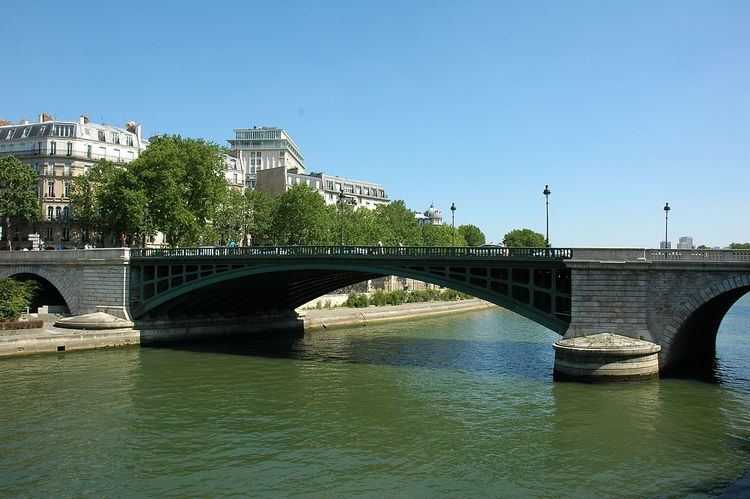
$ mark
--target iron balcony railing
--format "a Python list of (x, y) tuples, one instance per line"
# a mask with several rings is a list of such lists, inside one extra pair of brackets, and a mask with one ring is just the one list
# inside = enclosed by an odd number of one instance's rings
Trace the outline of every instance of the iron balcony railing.
[(69, 155), (66, 150), (59, 150), (54, 154), (46, 150), (30, 149), (31, 150), (9, 151), (0, 151), (0, 156), (15, 156), (19, 158), (48, 157), (60, 158), (81, 159), (92, 161), (105, 160), (115, 163), (124, 164), (130, 161), (130, 159), (111, 155), (102, 154), (98, 154), (92, 151), (90, 154), (84, 151), (79, 151), (73, 150)]
[(249, 247), (208, 247), (186, 248), (155, 248), (133, 249), (131, 254), (133, 258), (168, 257), (324, 257), (393, 257), (397, 258), (408, 257), (453, 257), (527, 259), (552, 259), (557, 260), (571, 258), (571, 249), (563, 248), (517, 248), (495, 247), (437, 247), (327, 246), (251, 246)]

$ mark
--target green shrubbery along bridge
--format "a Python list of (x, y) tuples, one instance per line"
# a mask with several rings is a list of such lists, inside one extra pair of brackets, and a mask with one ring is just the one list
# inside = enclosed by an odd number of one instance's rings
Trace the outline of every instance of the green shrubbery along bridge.
[(26, 252), (0, 252), (0, 278), (16, 276), (38, 280), (50, 298), (77, 314), (100, 310), (142, 322), (221, 318), (236, 318), (239, 324), (248, 324), (255, 318), (291, 314), (295, 307), (335, 289), (386, 274), (418, 279), (474, 295), (518, 313), (568, 338), (607, 332), (649, 340), (660, 345), (659, 361), (662, 368), (712, 356), (719, 324), (730, 306), (750, 289), (750, 250), (673, 250), (581, 248), (417, 247), (294, 246), (266, 247), (150, 249), (108, 249)]

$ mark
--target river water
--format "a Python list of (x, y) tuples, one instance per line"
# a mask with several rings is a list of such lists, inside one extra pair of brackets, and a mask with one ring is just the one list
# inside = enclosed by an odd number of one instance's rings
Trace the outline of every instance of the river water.
[(0, 360), (0, 496), (61, 494), (81, 496), (140, 495), (256, 495), (487, 496), (697, 496), (717, 494), (750, 468), (750, 295), (735, 304), (722, 325), (718, 340), (717, 383), (680, 379), (596, 385), (552, 382), (554, 333), (513, 314), (499, 309), (391, 324), (314, 332), (301, 337), (260, 337), (243, 342), (57, 354)]

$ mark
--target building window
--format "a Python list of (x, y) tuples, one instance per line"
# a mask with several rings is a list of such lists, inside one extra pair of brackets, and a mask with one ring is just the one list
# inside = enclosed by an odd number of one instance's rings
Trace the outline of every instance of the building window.
[(50, 176), (54, 176), (54, 165), (47, 165), (47, 175)]
[(53, 134), (57, 136), (66, 137), (73, 136), (73, 125), (55, 125), (53, 130)]
[(42, 142), (38, 142), (37, 145), (37, 154), (40, 155), (42, 154), (43, 144)]
[(71, 156), (72, 154), (73, 146), (72, 142), (68, 142), (67, 145), (67, 149), (66, 154), (67, 156)]
[(28, 137), (31, 129), (31, 127), (26, 127), (25, 129), (24, 127), (22, 134), (22, 138), (24, 138)]
[(38, 136), (42, 136), (45, 133), (46, 129), (46, 125), (44, 125), (40, 127), (38, 134)]
[(87, 153), (86, 151), (87, 158), (91, 158), (92, 156), (92, 147), (91, 145), (87, 145)]
[(106, 141), (106, 136), (104, 131), (98, 131), (98, 140), (101, 141)]
[(51, 141), (50, 144), (50, 155), (56, 155), (56, 141)]
[(53, 231), (51, 227), (47, 227), (45, 231), (46, 232), (45, 237), (45, 241), (53, 241)]
[(64, 197), (69, 197), (70, 189), (70, 184), (69, 182), (65, 182), (64, 185)]
[(54, 197), (55, 194), (54, 189), (54, 181), (49, 181), (48, 184), (48, 189), (47, 191), (48, 197)]
[(131, 135), (126, 135), (126, 143), (128, 146), (132, 146), (134, 145), (133, 136)]
[(112, 139), (113, 143), (118, 144), (120, 144), (119, 135), (119, 133), (113, 132), (112, 135)]
[(66, 242), (70, 240), (70, 229), (67, 227), (63, 227), (62, 230), (62, 234), (61, 241), (65, 241)]
[(14, 138), (15, 133), (16, 129), (15, 128), (9, 130), (7, 136), (6, 135), (6, 140), (10, 140)]
[(68, 219), (69, 221), (70, 209), (68, 206), (64, 206), (62, 210), (62, 219), (67, 221)]
[(48, 220), (52, 220), (54, 215), (54, 211), (53, 207), (49, 206), (47, 210), (47, 218)]
[(55, 219), (60, 220), (62, 211), (61, 207), (57, 206), (55, 209)]

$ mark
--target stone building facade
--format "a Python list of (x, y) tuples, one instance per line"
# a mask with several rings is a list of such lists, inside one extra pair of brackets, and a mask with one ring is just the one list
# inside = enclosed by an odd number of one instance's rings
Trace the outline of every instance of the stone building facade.
[[(70, 198), (73, 177), (86, 173), (97, 161), (106, 160), (119, 165), (123, 165), (137, 158), (148, 144), (142, 137), (141, 126), (131, 121), (126, 123), (125, 128), (93, 123), (83, 114), (78, 121), (67, 121), (57, 120), (46, 114), (41, 114), (37, 122), (33, 123), (23, 120), (15, 125), (4, 120), (0, 126), (0, 156), (12, 155), (32, 167), (39, 175), (38, 195), (43, 221), (30, 227), (16, 225), (9, 236), (15, 248), (31, 247), (28, 237), (29, 233), (39, 233), (46, 247), (67, 248), (81, 246), (86, 238), (81, 229), (75, 223), (75, 214), (72, 209)], [(105, 245), (107, 241), (97, 240), (92, 236), (91, 243)]]

